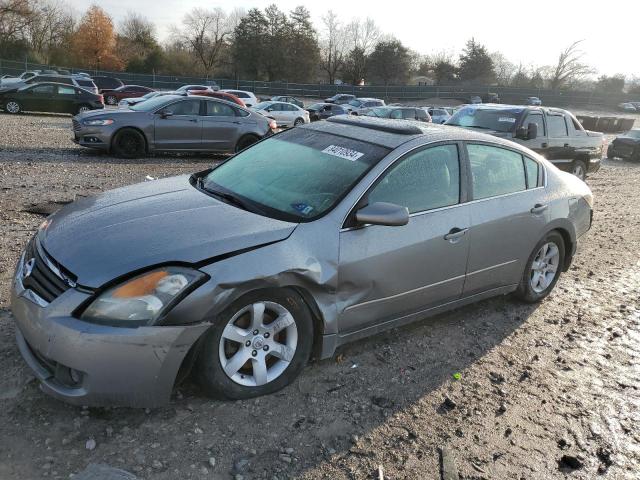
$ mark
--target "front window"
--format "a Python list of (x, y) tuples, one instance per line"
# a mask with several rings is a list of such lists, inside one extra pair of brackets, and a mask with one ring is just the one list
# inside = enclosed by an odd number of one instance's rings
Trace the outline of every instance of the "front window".
[(167, 106), (162, 109), (163, 112), (178, 116), (182, 115), (185, 116), (192, 116), (199, 115), (200, 109), (200, 100), (189, 99), (177, 102)]
[(388, 118), (391, 113), (394, 110), (387, 108), (382, 107), (380, 108), (372, 108), (368, 113), (367, 111), (366, 115), (376, 117), (384, 118)]
[(533, 123), (537, 125), (537, 134), (540, 138), (546, 136), (546, 131), (544, 122), (542, 114), (536, 113), (532, 113), (528, 115), (523, 123), (524, 128), (528, 128), (529, 123)]
[(369, 169), (389, 153), (388, 149), (365, 142), (334, 135), (302, 129), (293, 129), (261, 142), (238, 154), (205, 176), (202, 183), (203, 189), (221, 197), (231, 195), (249, 210), (269, 216), (295, 222), (312, 220), (331, 210), (353, 187)]
[(560, 137), (568, 137), (568, 131), (564, 116), (560, 115), (548, 115), (547, 120), (549, 131), (549, 137), (553, 138)]
[(395, 165), (370, 192), (368, 196), (368, 203), (385, 202), (407, 207), (410, 213), (419, 212), (454, 205), (459, 202), (460, 190), (460, 171), (457, 145), (442, 145), (429, 148), (410, 154)]
[(490, 130), (501, 132), (514, 132), (517, 121), (521, 111), (513, 109), (507, 110), (501, 110), (466, 107), (458, 111), (446, 124), (451, 125)]
[(255, 104), (253, 108), (254, 108), (258, 110), (265, 110), (271, 106), (273, 104), (270, 102), (262, 102)]

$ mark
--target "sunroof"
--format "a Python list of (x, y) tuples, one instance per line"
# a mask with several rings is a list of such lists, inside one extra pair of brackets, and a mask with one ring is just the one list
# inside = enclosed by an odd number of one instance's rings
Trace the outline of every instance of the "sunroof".
[(343, 124), (385, 132), (403, 135), (414, 135), (424, 133), (422, 129), (403, 120), (382, 120), (371, 118), (355, 117), (344, 115), (340, 115), (328, 118), (328, 122)]

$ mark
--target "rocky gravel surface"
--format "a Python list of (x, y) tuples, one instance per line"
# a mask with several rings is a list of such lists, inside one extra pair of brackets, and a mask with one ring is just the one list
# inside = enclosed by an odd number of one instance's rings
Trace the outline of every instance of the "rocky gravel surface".
[(131, 163), (84, 151), (70, 144), (70, 117), (33, 115), (14, 117), (0, 115), (0, 476), (1, 480), (53, 478), (62, 480), (84, 470), (77, 478), (102, 478), (85, 472), (101, 472), (105, 466), (120, 469), (120, 478), (169, 479), (496, 479), (638, 479), (640, 472), (640, 165), (606, 160), (601, 171), (588, 179), (595, 196), (594, 226), (582, 242), (573, 266), (563, 275), (554, 293), (540, 305), (523, 305), (508, 297), (496, 298), (347, 346), (334, 359), (310, 364), (294, 384), (273, 396), (238, 402), (210, 401), (189, 381), (177, 387), (170, 405), (152, 410), (113, 408), (90, 409), (69, 406), (43, 395), (17, 351), (8, 300), (13, 268), (23, 247), (47, 213), (80, 195), (93, 195), (107, 189), (159, 177), (200, 170), (220, 159), (213, 157), (155, 157)]

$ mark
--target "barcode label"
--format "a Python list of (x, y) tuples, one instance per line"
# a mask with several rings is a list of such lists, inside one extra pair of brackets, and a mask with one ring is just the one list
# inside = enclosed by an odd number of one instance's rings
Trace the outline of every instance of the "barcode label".
[(343, 147), (332, 145), (330, 145), (321, 152), (334, 156), (352, 161), (356, 161), (364, 155), (364, 153), (353, 150)]

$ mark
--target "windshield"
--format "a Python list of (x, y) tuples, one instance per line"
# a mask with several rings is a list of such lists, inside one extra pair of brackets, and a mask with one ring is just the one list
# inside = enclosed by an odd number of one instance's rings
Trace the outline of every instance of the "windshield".
[(148, 100), (143, 101), (131, 106), (130, 110), (138, 111), (149, 112), (153, 111), (171, 102), (172, 98), (168, 98), (169, 96), (158, 95)]
[(270, 102), (259, 102), (261, 103), (257, 103), (253, 108), (259, 110), (264, 110), (269, 107), (272, 103)]
[(232, 194), (242, 204), (255, 207), (254, 211), (285, 220), (297, 222), (312, 220), (331, 210), (351, 189), (367, 171), (390, 151), (385, 148), (356, 140), (308, 129), (296, 128), (259, 143), (238, 154), (211, 172), (203, 179), (202, 188), (214, 194)]
[(492, 130), (500, 132), (513, 132), (519, 116), (522, 110), (504, 110), (482, 109), (470, 107), (464, 107), (452, 116), (446, 123), (450, 125), (483, 129)]
[(629, 137), (633, 138), (640, 139), (640, 130), (635, 129), (627, 132), (626, 136)]
[(309, 110), (319, 110), (321, 109), (326, 105), (322, 103), (317, 103), (312, 105), (306, 108)]
[(362, 104), (362, 102), (354, 99), (355, 100), (348, 101), (349, 105), (356, 107), (360, 107)]

